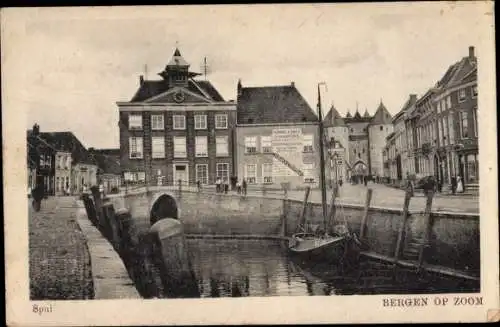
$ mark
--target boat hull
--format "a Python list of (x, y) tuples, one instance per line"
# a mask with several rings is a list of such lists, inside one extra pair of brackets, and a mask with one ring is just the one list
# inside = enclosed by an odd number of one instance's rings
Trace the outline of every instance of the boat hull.
[(291, 243), (289, 246), (289, 254), (303, 261), (326, 263), (340, 263), (344, 258), (346, 253), (347, 239), (344, 237), (336, 237), (329, 240), (324, 240), (320, 241), (311, 239), (304, 239), (297, 237), (292, 237)]

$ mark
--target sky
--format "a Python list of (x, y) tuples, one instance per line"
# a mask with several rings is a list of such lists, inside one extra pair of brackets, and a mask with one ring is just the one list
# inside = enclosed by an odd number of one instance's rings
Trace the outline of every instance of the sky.
[(343, 116), (349, 109), (353, 114), (357, 103), (361, 114), (367, 109), (370, 114), (374, 113), (381, 100), (393, 115), (399, 111), (410, 94), (422, 95), (439, 80), (449, 66), (468, 54), (468, 46), (474, 46), (480, 63), (483, 22), (485, 7), (472, 3), (364, 3), (366, 4), (187, 6), (148, 7), (43, 8), (18, 9), (3, 17), (3, 35), (8, 37), (2, 48), (3, 64), (10, 82), (3, 85), (15, 109), (26, 113), (26, 130), (38, 123), (42, 131), (72, 131), (86, 147), (119, 148), (118, 109), (116, 102), (130, 100), (138, 88), (140, 75), (145, 75), (148, 80), (161, 78), (156, 74), (163, 70), (177, 46), (194, 71), (201, 72), (201, 65), (205, 56), (212, 71), (206, 76), (226, 100), (236, 99), (236, 82), (241, 78), (243, 86), (287, 85), (293, 82), (312, 108), (316, 108), (318, 82), (326, 82), (327, 87), (322, 89), (322, 104), (325, 116), (332, 103)]

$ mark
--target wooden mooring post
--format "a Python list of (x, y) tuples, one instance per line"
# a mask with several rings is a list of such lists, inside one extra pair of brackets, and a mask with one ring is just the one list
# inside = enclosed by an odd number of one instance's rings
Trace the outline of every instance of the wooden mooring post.
[(367, 191), (363, 214), (360, 229), (360, 238), (363, 239), (366, 237), (367, 219), (368, 217), (369, 209), (372, 197), (373, 190), (370, 187)]
[(424, 237), (424, 242), (420, 248), (418, 262), (418, 271), (420, 272), (422, 268), (425, 259), (426, 251), (430, 246), (430, 240), (432, 231), (433, 223), (433, 219), (431, 214), (434, 195), (434, 191), (427, 191), (426, 205), (424, 215), (425, 226)]
[(394, 264), (396, 265), (398, 262), (400, 258), (405, 238), (405, 232), (407, 223), (409, 216), (409, 206), (412, 195), (413, 192), (409, 189), (407, 189), (405, 193), (405, 195), (403, 207), (403, 215), (402, 220), (398, 233), (398, 237), (396, 245), (396, 247), (394, 255)]

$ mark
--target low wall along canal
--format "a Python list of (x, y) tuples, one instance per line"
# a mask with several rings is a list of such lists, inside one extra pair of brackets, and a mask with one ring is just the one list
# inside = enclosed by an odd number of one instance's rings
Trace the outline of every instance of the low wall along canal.
[[(103, 203), (95, 196), (84, 201), (89, 215), (112, 242), (130, 270), (130, 275), (142, 276), (138, 289), (145, 297), (156, 296), (170, 292), (172, 296), (182, 296), (167, 286), (169, 282), (148, 271), (170, 265), (157, 257), (162, 247), (158, 234), (151, 231), (151, 227), (162, 218), (177, 218), (182, 224), (182, 233), (188, 238), (226, 238), (285, 239), (293, 234), (304, 209), (302, 201), (265, 197), (185, 191), (159, 189), (111, 196)], [(479, 214), (433, 213), (426, 219), (424, 212), (409, 212), (403, 234), (400, 230), (404, 220), (403, 210), (370, 207), (365, 218), (366, 223), (363, 240), (369, 247), (364, 256), (386, 263), (394, 263), (399, 237), (402, 248), (397, 264), (412, 268), (422, 267), (424, 271), (470, 281), (479, 285)], [(363, 206), (345, 205), (336, 205), (335, 221), (347, 222), (351, 230), (359, 233), (365, 210)], [(306, 214), (311, 223), (321, 224), (322, 205), (307, 203)], [(426, 232), (429, 237), (425, 251), (419, 251)], [(168, 268), (161, 275), (169, 275)], [(183, 265), (179, 261), (175, 265)]]

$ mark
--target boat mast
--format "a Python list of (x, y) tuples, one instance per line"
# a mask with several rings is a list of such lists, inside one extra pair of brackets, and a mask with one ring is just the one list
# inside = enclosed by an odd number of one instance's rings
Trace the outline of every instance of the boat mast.
[(318, 83), (318, 106), (319, 128), (319, 137), (320, 159), (320, 182), (322, 201), (323, 216), (325, 233), (327, 228), (327, 211), (326, 194), (325, 171), (324, 148), (323, 136), (324, 137), (323, 119), (322, 114), (321, 104), (320, 85), (326, 83), (322, 82), (323, 83)]

